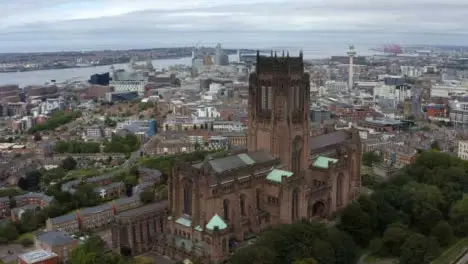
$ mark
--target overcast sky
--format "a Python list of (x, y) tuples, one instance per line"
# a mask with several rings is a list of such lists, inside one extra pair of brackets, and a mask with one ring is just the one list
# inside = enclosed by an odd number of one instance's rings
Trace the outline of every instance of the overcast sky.
[(385, 0), (261, 0), (257, 1), (247, 0), (68, 0), (0, 0), (0, 48), (9, 50), (13, 46), (24, 45), (28, 41), (63, 41), (73, 37), (83, 40), (100, 37), (105, 43), (106, 36), (112, 36), (113, 42), (119, 35), (125, 42), (134, 36), (133, 41), (137, 41), (139, 36), (155, 34), (166, 31), (174, 32), (221, 31), (225, 32), (246, 31), (264, 32), (285, 31), (365, 32), (387, 32), (432, 33), (436, 34), (447, 33), (463, 36), (468, 30), (468, 0)]

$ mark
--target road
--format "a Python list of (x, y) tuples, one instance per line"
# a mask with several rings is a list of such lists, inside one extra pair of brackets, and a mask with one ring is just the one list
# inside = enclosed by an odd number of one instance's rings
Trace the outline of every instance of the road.
[(149, 144), (152, 142), (152, 138), (145, 143), (146, 144), (141, 145), (139, 149), (131, 153), (131, 154), (128, 160), (125, 161), (124, 166), (128, 168), (134, 165), (135, 165), (137, 158), (140, 157), (140, 153), (143, 151), (144, 153), (144, 150), (147, 144)]
[(456, 264), (468, 264), (468, 248), (467, 251), (466, 251), (464, 256), (455, 263)]

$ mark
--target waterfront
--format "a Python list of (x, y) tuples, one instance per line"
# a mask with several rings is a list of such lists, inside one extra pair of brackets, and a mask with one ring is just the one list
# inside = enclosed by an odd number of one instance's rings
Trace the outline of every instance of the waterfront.
[[(77, 68), (60, 69), (18, 72), (0, 73), (0, 85), (9, 84), (17, 84), (21, 87), (29, 85), (41, 85), (54, 79), (58, 83), (73, 79), (80, 80), (87, 80), (92, 75), (97, 73), (101, 74), (109, 71), (109, 70), (112, 65), (107, 65), (105, 66), (101, 66)], [(311, 59), (327, 57), (334, 55), (345, 55), (345, 51), (347, 50), (347, 46), (344, 44), (339, 46), (342, 50), (341, 54), (335, 50), (333, 53), (329, 47), (321, 46), (317, 46), (303, 50), (305, 60), (306, 59)], [(152, 60), (153, 66), (158, 69), (167, 68), (173, 65), (191, 65), (191, 57), (183, 57), (185, 58), (171, 59), (166, 59)], [(297, 56), (300, 49), (293, 47), (283, 47), (277, 46), (273, 48), (280, 52), (287, 49), (292, 56)], [(370, 55), (374, 52), (370, 51), (371, 45), (362, 45), (357, 48), (359, 55)], [(115, 69), (127, 69), (127, 64), (114, 64)], [(237, 61), (236, 55), (229, 55), (230, 61)]]
[[(358, 56), (376, 54), (371, 49), (390, 43), (400, 44), (404, 46), (420, 43), (425, 43), (434, 45), (451, 43), (468, 44), (462, 36), (454, 36), (446, 35), (442, 38), (441, 36), (422, 34), (397, 34), (375, 33), (358, 33), (352, 34), (348, 33), (288, 32), (239, 32), (235, 33), (205, 32), (193, 32), (181, 35), (175, 33), (158, 34), (158, 38), (149, 38), (145, 35), (122, 40), (121, 36), (115, 39), (111, 36), (99, 45), (92, 39), (88, 39), (84, 42), (79, 41), (68, 47), (69, 50), (96, 50), (109, 48), (122, 50), (134, 48), (192, 46), (197, 43), (201, 46), (213, 47), (219, 42), (226, 48), (243, 48), (267, 50), (272, 49), (280, 51), (288, 50), (291, 55), (298, 54), (299, 50), (303, 50), (305, 59), (309, 59), (345, 55), (349, 45), (354, 43)], [(110, 65), (84, 68), (6, 73), (0, 73), (0, 84), (18, 84), (22, 86), (36, 84), (42, 84), (51, 80), (62, 82), (76, 77), (87, 80), (91, 74), (108, 72)], [(191, 65), (190, 57), (185, 58), (175, 59), (154, 60), (153, 63), (156, 68), (166, 68), (171, 65), (178, 64)], [(63, 46), (54, 46), (54, 42), (36, 42), (38, 50), (50, 51), (57, 50), (64, 50)], [(117, 64), (115, 68), (124, 68), (125, 64)], [(203, 42), (197, 42), (200, 38), (205, 40)], [(4, 44), (0, 39), (0, 48)], [(17, 49), (22, 48), (18, 42)], [(236, 59), (234, 54), (230, 59)], [(31, 50), (25, 48), (22, 50)]]
[[(87, 80), (92, 75), (98, 73), (104, 73), (109, 71), (111, 64), (106, 66), (102, 66), (77, 68), (46, 70), (22, 72), (0, 73), (0, 85), (7, 84), (18, 84), (22, 87), (29, 85), (38, 85), (55, 80), (59, 83), (75, 78), (79, 80)], [(182, 64), (189, 65), (191, 60), (190, 57), (184, 57), (186, 58), (153, 60), (152, 62), (155, 68), (166, 68), (172, 65)], [(116, 64), (113, 66), (117, 69), (126, 69), (127, 64)]]

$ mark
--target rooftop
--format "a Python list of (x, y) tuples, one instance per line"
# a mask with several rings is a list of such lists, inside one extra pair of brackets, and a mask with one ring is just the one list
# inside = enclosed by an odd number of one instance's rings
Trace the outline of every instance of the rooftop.
[(19, 258), (26, 262), (27, 264), (31, 264), (47, 260), (48, 259), (55, 257), (57, 257), (57, 254), (43, 250), (34, 250), (36, 251), (32, 251), (19, 256)]
[(76, 240), (74, 239), (66, 234), (66, 233), (58, 231), (49, 231), (51, 232), (47, 232), (37, 235), (36, 238), (37, 240), (43, 243), (47, 244), (51, 246), (59, 246), (66, 245), (71, 243)]
[(309, 145), (311, 149), (312, 150), (316, 150), (328, 147), (334, 145), (339, 144), (345, 141), (349, 138), (349, 136), (347, 132), (343, 130), (339, 130), (337, 131), (336, 131), (318, 136), (311, 137), (309, 140)]
[(216, 229), (214, 228), (218, 228), (220, 230), (226, 229), (227, 227), (227, 225), (221, 217), (217, 214), (215, 214), (211, 219), (206, 226), (206, 230), (207, 229), (212, 231)]
[(367, 122), (379, 125), (400, 125), (402, 122), (398, 120), (390, 119), (377, 119), (367, 118), (366, 117), (365, 122)]
[(64, 222), (74, 221), (72, 220), (77, 221), (76, 214), (77, 213), (73, 213), (75, 212), (64, 215), (53, 218), (50, 219), (51, 222), (55, 224), (66, 223)]
[(266, 162), (271, 161), (275, 159), (271, 154), (266, 151), (260, 150), (262, 151), (258, 151), (249, 153), (245, 153), (234, 155), (230, 155), (226, 157), (217, 158), (211, 159), (206, 160), (206, 162), (213, 170), (217, 172), (221, 172), (235, 169), (252, 165)]
[(96, 206), (92, 207), (89, 207), (82, 209), (79, 211), (80, 215), (84, 216), (85, 215), (92, 214), (105, 211), (107, 210), (111, 210), (112, 208), (113, 207), (109, 204), (104, 204)]
[(282, 177), (284, 176), (289, 177), (293, 175), (293, 173), (289, 171), (286, 171), (277, 169), (273, 169), (267, 176), (266, 179), (274, 182), (281, 183), (282, 181)]
[(329, 168), (330, 163), (335, 163), (339, 161), (336, 159), (320, 156), (314, 161), (313, 165), (314, 167), (326, 169)]
[(117, 216), (122, 217), (131, 217), (140, 215), (144, 214), (148, 212), (155, 212), (160, 211), (166, 208), (167, 208), (168, 202), (166, 201), (161, 201), (163, 202), (153, 203), (149, 204), (141, 207), (125, 211), (118, 214)]

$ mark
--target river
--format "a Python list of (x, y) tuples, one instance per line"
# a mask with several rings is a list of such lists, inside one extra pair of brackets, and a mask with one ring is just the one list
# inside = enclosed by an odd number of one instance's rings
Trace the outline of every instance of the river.
[[(58, 82), (63, 82), (74, 78), (86, 80), (92, 75), (98, 73), (104, 73), (109, 71), (111, 65), (104, 66), (76, 68), (60, 69), (20, 72), (0, 73), (0, 85), (5, 84), (18, 84), (22, 87), (28, 85), (32, 85), (43, 84), (51, 80), (55, 80)], [(166, 59), (154, 60), (152, 61), (153, 65), (156, 69), (167, 68), (170, 66), (180, 64), (187, 65), (191, 64), (191, 57), (184, 57), (186, 58), (174, 59)], [(113, 66), (117, 69), (126, 69), (128, 64), (116, 64)]]
[[(59, 69), (19, 72), (0, 73), (0, 85), (11, 84), (17, 84), (21, 87), (29, 85), (41, 85), (54, 79), (58, 83), (73, 79), (82, 80), (87, 80), (92, 75), (97, 73), (101, 74), (109, 71), (109, 70), (112, 65), (107, 65), (105, 66), (86, 67), (78, 68)], [(153, 66), (157, 69), (167, 68), (174, 65), (191, 65), (191, 57), (183, 57), (185, 58), (173, 59), (164, 59), (152, 60)], [(304, 58), (308, 59), (324, 57), (334, 55), (331, 53), (322, 53), (320, 49), (309, 49), (304, 51)], [(291, 56), (297, 56), (299, 51), (300, 50), (295, 49), (276, 47), (279, 50), (284, 49), (290, 51)], [(128, 69), (128, 64), (114, 64), (115, 69)], [(370, 50), (361, 50), (360, 55), (370, 55)], [(229, 61), (237, 61), (236, 55), (229, 55)], [(344, 48), (342, 56), (344, 55), (346, 50)]]

